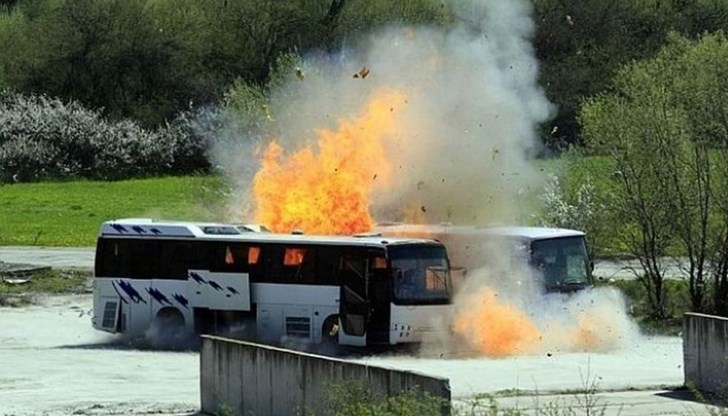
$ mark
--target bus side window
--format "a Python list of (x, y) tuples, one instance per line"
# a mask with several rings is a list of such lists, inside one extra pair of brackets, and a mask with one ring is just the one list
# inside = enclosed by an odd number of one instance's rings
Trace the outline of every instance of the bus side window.
[(96, 270), (95, 275), (101, 277), (125, 277), (124, 268), (124, 260), (122, 256), (124, 253), (121, 248), (123, 240), (109, 239), (103, 239), (99, 241), (99, 249), (97, 255), (97, 261), (95, 266)]
[(339, 263), (341, 256), (341, 250), (334, 246), (321, 246), (316, 249), (318, 250), (317, 263), (315, 274), (316, 283), (324, 285), (338, 285), (339, 283), (337, 278), (339, 270)]
[(181, 241), (164, 241), (160, 243), (161, 245), (161, 256), (158, 256), (159, 262), (157, 277), (165, 279), (178, 279), (182, 280), (187, 279), (189, 270), (202, 269), (207, 269), (207, 265), (204, 259), (207, 258), (202, 251), (206, 246), (197, 242)]
[(284, 280), (287, 282), (312, 284), (316, 283), (315, 279), (316, 263), (315, 258), (318, 251), (312, 247), (305, 248), (299, 247), (286, 247), (284, 258)]
[(238, 243), (218, 243), (212, 251), (212, 258), (210, 264), (210, 271), (214, 272), (231, 273), (247, 273), (249, 270), (249, 246)]
[(284, 283), (284, 256), (285, 248), (280, 245), (269, 245), (265, 247), (262, 259), (263, 265), (263, 281), (269, 283)]

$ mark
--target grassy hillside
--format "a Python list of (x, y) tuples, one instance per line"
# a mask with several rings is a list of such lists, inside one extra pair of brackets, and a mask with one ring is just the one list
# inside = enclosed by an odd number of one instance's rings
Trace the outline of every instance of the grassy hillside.
[(17, 184), (0, 186), (0, 245), (77, 246), (94, 246), (99, 226), (105, 220), (124, 217), (149, 217), (175, 219), (212, 219), (222, 206), (224, 185), (218, 176), (188, 176), (109, 182), (82, 181)]

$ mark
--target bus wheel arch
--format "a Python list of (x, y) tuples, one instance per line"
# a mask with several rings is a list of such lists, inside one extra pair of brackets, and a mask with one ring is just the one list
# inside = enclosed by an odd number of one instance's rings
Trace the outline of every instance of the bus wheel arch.
[(338, 345), (338, 336), (340, 329), (339, 314), (332, 314), (327, 317), (324, 321), (322, 325), (321, 336), (321, 343), (327, 345)]
[(165, 306), (156, 313), (145, 335), (154, 346), (167, 347), (177, 347), (187, 343), (189, 339), (189, 332), (186, 327), (184, 315), (178, 308), (170, 306)]
[(154, 319), (162, 322), (167, 324), (185, 326), (185, 320), (184, 316), (178, 308), (171, 306), (165, 306), (159, 310), (156, 314)]

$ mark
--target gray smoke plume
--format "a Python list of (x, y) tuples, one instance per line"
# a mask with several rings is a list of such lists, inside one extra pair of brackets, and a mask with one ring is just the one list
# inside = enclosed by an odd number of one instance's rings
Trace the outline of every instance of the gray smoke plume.
[[(306, 56), (294, 75), (270, 91), (268, 109), (258, 114), (259, 119), (245, 122), (254, 127), (245, 133), (249, 137), (219, 138), (213, 154), (214, 162), (230, 175), (240, 192), (235, 202), (238, 207), (249, 206), (249, 185), (258, 163), (250, 151), (267, 138), (275, 138), (288, 151), (294, 151), (304, 144), (314, 143), (319, 129), (336, 130), (341, 117), (356, 116), (375, 91), (387, 90), (402, 93), (406, 100), (397, 109), (398, 133), (385, 142), (395, 182), (373, 189), (372, 212), (376, 220), (424, 220), (432, 222), (512, 222), (524, 216), (519, 210), (522, 194), (539, 186), (541, 179), (527, 160), (526, 154), (539, 146), (536, 131), (537, 125), (548, 118), (551, 107), (537, 83), (538, 68), (530, 42), (534, 30), (530, 2), (517, 0), (493, 1), (453, 1), (452, 6), (457, 18), (454, 26), (448, 29), (421, 27), (390, 27), (357, 41), (335, 56)], [(366, 77), (353, 77), (363, 68), (369, 71)], [(248, 213), (236, 209), (238, 217)], [(415, 211), (424, 218), (414, 218)]]

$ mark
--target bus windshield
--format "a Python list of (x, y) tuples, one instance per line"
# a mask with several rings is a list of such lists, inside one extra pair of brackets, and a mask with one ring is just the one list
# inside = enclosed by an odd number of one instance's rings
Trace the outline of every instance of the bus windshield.
[(444, 304), (450, 302), (451, 280), (447, 256), (445, 248), (441, 246), (418, 246), (391, 246), (388, 251), (391, 264), (394, 298), (394, 303), (407, 305), (422, 304)]
[(545, 286), (547, 290), (564, 290), (579, 289), (591, 284), (591, 266), (587, 254), (585, 242), (582, 237), (564, 237), (551, 239), (532, 241), (531, 246), (531, 257), (534, 266), (541, 271)]

